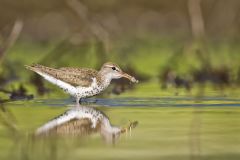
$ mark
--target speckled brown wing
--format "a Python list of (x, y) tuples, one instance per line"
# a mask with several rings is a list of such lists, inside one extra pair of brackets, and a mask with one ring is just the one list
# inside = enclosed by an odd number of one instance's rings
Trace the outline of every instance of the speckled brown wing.
[(82, 86), (86, 87), (90, 85), (92, 85), (91, 84), (93, 80), (92, 78), (96, 77), (98, 73), (96, 70), (87, 68), (80, 68), (64, 67), (59, 69), (61, 74), (58, 75), (59, 79), (60, 79), (74, 86)]
[(36, 64), (31, 66), (27, 66), (25, 67), (36, 72), (40, 72), (45, 73), (53, 77), (63, 81), (70, 84), (74, 86), (81, 86), (85, 87), (90, 86), (93, 81), (93, 79), (92, 78), (97, 76), (98, 72), (95, 70), (87, 68), (79, 68), (67, 67), (56, 69)]
[(90, 120), (87, 118), (80, 119), (74, 118), (69, 121), (59, 125), (55, 126), (55, 127), (45, 131), (38, 134), (38, 136), (51, 135), (64, 135), (85, 136), (92, 134), (90, 133), (96, 132), (98, 128), (94, 128), (94, 130), (91, 126), (92, 124)]

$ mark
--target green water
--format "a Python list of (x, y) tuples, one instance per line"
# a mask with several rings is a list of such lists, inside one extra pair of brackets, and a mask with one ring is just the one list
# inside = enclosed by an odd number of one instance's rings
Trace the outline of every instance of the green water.
[(98, 133), (92, 135), (83, 137), (69, 137), (33, 138), (32, 135), (37, 128), (70, 108), (70, 104), (75, 103), (70, 99), (42, 99), (31, 101), (24, 101), (7, 103), (2, 106), (0, 132), (0, 159), (47, 159), (51, 160), (56, 159), (129, 159), (171, 159), (175, 160), (198, 159), (214, 159), (218, 160), (225, 159), (240, 159), (240, 140), (239, 136), (240, 130), (240, 99), (236, 98), (220, 97), (207, 97), (199, 99), (183, 96), (174, 96), (168, 97), (164, 96), (155, 98), (133, 98), (89, 99), (85, 102), (85, 106), (93, 107), (101, 111), (110, 119), (111, 123), (117, 126), (126, 126), (131, 121), (138, 121), (140, 124), (129, 133), (122, 134), (115, 144), (105, 143)]

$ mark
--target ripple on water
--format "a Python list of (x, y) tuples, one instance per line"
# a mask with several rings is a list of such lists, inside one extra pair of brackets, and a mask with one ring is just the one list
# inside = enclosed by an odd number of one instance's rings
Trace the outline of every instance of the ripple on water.
[[(85, 104), (89, 104), (98, 106), (119, 107), (240, 107), (240, 99), (235, 98), (221, 97), (203, 97), (199, 98), (191, 97), (181, 97), (177, 96), (179, 97), (166, 97), (144, 98), (115, 98), (111, 99), (105, 98), (90, 98), (84, 99), (82, 103)], [(35, 100), (31, 101), (33, 106), (38, 105), (42, 105), (53, 106), (57, 107), (60, 106), (64, 106), (75, 103), (73, 99), (37, 99), (39, 100)], [(25, 102), (16, 102), (18, 103), (15, 103), (20, 105)]]

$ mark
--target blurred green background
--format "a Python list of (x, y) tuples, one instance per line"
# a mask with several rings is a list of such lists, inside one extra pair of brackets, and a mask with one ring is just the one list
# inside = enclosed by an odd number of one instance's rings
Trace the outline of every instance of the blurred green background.
[(98, 69), (105, 61), (112, 61), (117, 63), (127, 71), (131, 70), (131, 73), (145, 82), (154, 81), (164, 88), (169, 84), (177, 88), (185, 88), (189, 90), (196, 84), (210, 84), (221, 90), (225, 87), (239, 86), (240, 76), (240, 64), (239, 66), (240, 54), (239, 38), (240, 32), (240, 2), (237, 0), (225, 1), (227, 0), (177, 0), (173, 1), (163, 0), (107, 0), (103, 1), (97, 0), (44, 0), (40, 1), (36, 0), (26, 0), (22, 1), (10, 0), (0, 0), (0, 48), (1, 70), (1, 88), (11, 90), (22, 84), (35, 94), (38, 87), (35, 82), (35, 89), (28, 87), (30, 83), (34, 86), (34, 80), (31, 81), (30, 73), (24, 69), (23, 64), (38, 63), (53, 67), (68, 66), (90, 67)]
[[(129, 71), (143, 82), (149, 82), (160, 83), (161, 88), (165, 88), (169, 84), (177, 88), (185, 88), (189, 90), (196, 84), (209, 84), (221, 90), (226, 87), (238, 86), (240, 79), (240, 53), (239, 39), (240, 29), (240, 2), (236, 0), (177, 0), (173, 1), (163, 0), (107, 0), (103, 1), (97, 0), (45, 0), (41, 1), (33, 0), (18, 1), (14, 0), (0, 0), (0, 32), (1, 88), (6, 89), (10, 92), (22, 84), (30, 93), (44, 95), (44, 88), (42, 93), (36, 90), (41, 90), (41, 86), (34, 85), (34, 77), (24, 69), (24, 64), (38, 63), (52, 67), (69, 66), (100, 68), (105, 61), (112, 61), (118, 63), (123, 69)], [(122, 93), (122, 89), (118, 89), (117, 94)], [(43, 87), (46, 82), (41, 82)], [(35, 81), (40, 80), (35, 77)]]

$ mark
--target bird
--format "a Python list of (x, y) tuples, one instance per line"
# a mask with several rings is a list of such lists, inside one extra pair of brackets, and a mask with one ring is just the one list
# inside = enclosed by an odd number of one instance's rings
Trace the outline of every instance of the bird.
[(37, 137), (63, 136), (75, 136), (80, 137), (89, 136), (95, 133), (99, 133), (105, 142), (110, 143), (115, 143), (118, 138), (119, 138), (121, 134), (129, 132), (138, 125), (138, 121), (129, 122), (131, 123), (125, 127), (120, 127), (111, 125), (109, 118), (102, 112), (93, 107), (89, 106), (78, 105), (78, 106), (70, 108), (70, 109), (66, 111), (62, 114), (54, 118), (41, 126), (34, 131), (34, 136)]
[(116, 64), (111, 62), (107, 62), (105, 63), (104, 63), (99, 71), (89, 68), (66, 67), (58, 68), (59, 69), (44, 66), (39, 64), (25, 65), (26, 68), (30, 70), (35, 72), (51, 83), (56, 85), (66, 92), (67, 93), (76, 98), (76, 102), (77, 104), (81, 103), (82, 98), (90, 97), (96, 95), (100, 93), (108, 87), (112, 79), (118, 79), (123, 77), (128, 79), (132, 82), (134, 83), (138, 83), (138, 80), (126, 73), (122, 71), (120, 67)]

